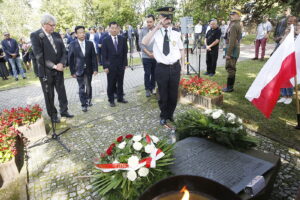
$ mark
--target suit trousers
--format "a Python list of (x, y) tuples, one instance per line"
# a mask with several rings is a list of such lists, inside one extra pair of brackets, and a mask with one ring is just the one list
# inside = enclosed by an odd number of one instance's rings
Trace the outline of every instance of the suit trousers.
[(161, 111), (160, 115), (161, 119), (168, 119), (172, 118), (177, 105), (178, 93), (179, 84), (181, 67), (179, 61), (171, 65), (166, 65), (161, 63), (157, 63), (155, 73), (155, 75), (158, 87), (158, 91), (160, 96), (158, 103)]
[(79, 88), (79, 97), (81, 102), (81, 106), (84, 107), (86, 107), (91, 100), (92, 98), (92, 84), (91, 86), (92, 79), (92, 75), (88, 73), (84, 72), (81, 76), (77, 76), (77, 80)]
[(114, 97), (115, 87), (117, 84), (117, 98), (119, 101), (123, 100), (123, 93), (124, 95), (123, 86), (124, 76), (125, 70), (121, 69), (112, 70), (109, 70), (109, 72), (107, 75), (107, 79), (108, 83), (107, 87), (108, 101), (110, 102), (114, 102)]
[(207, 71), (210, 74), (215, 74), (217, 64), (218, 56), (218, 48), (216, 49), (212, 49), (211, 51), (207, 51), (206, 57)]
[(51, 72), (51, 74), (47, 75), (47, 79), (45, 82), (43, 78), (40, 78), (40, 80), (45, 100), (47, 112), (50, 117), (56, 117), (57, 115), (57, 110), (54, 104), (54, 96), (55, 98), (54, 87), (56, 91), (58, 95), (58, 96), (60, 111), (61, 114), (65, 114), (68, 110), (68, 102), (65, 89), (63, 72), (57, 72), (59, 71), (55, 72)]

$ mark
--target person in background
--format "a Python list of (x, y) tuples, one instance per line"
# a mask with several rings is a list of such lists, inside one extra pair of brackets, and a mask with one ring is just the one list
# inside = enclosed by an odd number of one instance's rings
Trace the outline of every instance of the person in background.
[(221, 30), (222, 35), (221, 33), (220, 44), (220, 48), (224, 49), (225, 45), (225, 39), (226, 31), (228, 27), (228, 26), (224, 20), (222, 20), (220, 28)]
[[(295, 36), (295, 40), (296, 39), (298, 31), (299, 31), (298, 28), (297, 24), (298, 22), (297, 17), (293, 16), (289, 16), (287, 20), (287, 25), (284, 36), (282, 38), (280, 42), (280, 45), (283, 42), (286, 37), (290, 32), (291, 28), (291, 25), (294, 25)], [(281, 97), (277, 102), (278, 103), (290, 104), (292, 102), (293, 92), (293, 87), (289, 88), (282, 88), (280, 89)]]
[(219, 44), (221, 36), (221, 30), (218, 26), (217, 21), (216, 19), (212, 19), (210, 22), (210, 26), (211, 28), (206, 35), (205, 42), (206, 49), (207, 51), (206, 58), (207, 70), (205, 73), (205, 75), (214, 76), (217, 64), (219, 48)]
[(23, 36), (20, 40), (20, 45), (22, 56), (23, 63), (25, 64), (27, 70), (30, 70), (31, 68), (31, 61), (30, 52), (32, 51), (31, 46), (31, 45), (28, 41), (27, 43), (25, 39)]
[(24, 79), (26, 79), (26, 74), (23, 69), (20, 57), (19, 50), (19, 46), (16, 40), (10, 38), (10, 35), (7, 31), (4, 35), (5, 39), (1, 42), (3, 50), (4, 50), (6, 58), (9, 62), (11, 65), (13, 73), (13, 77), (14, 76), (16, 81), (20, 80), (18, 79), (17, 66), (19, 70), (19, 71), (23, 78)]
[(234, 91), (234, 87), (236, 71), (236, 65), (240, 52), (240, 42), (241, 38), (242, 30), (240, 23), (241, 13), (238, 9), (233, 9), (230, 14), (231, 23), (230, 24), (226, 34), (226, 44), (227, 48), (226, 53), (226, 61), (225, 68), (228, 74), (227, 79), (227, 87), (222, 89), (223, 92), (232, 92)]
[(157, 64), (153, 54), (153, 42), (149, 44), (146, 46), (142, 44), (142, 41), (145, 36), (149, 32), (153, 30), (155, 21), (155, 17), (152, 15), (148, 15), (146, 19), (147, 25), (141, 32), (139, 38), (139, 42), (142, 52), (142, 59), (144, 70), (144, 82), (146, 93), (146, 97), (150, 97), (153, 92), (155, 88), (155, 70), (156, 64)]
[(194, 49), (197, 47), (195, 46), (199, 44), (200, 47), (201, 43), (201, 39), (202, 27), (202, 23), (199, 19), (199, 21), (197, 25), (195, 25), (194, 36)]
[(9, 73), (8, 72), (6, 65), (5, 55), (3, 50), (1, 46), (0, 47), (0, 76), (1, 76), (3, 80), (8, 80)]
[(255, 43), (255, 56), (253, 59), (253, 60), (257, 60), (259, 55), (259, 49), (261, 45), (261, 58), (260, 58), (263, 62), (265, 54), (265, 49), (267, 41), (269, 37), (269, 35), (272, 29), (272, 25), (271, 24), (268, 20), (268, 16), (264, 15), (263, 18), (262, 22), (258, 25), (257, 29), (257, 33)]
[(82, 110), (83, 112), (87, 112), (87, 108), (92, 106), (92, 86), (91, 84), (93, 75), (97, 75), (98, 71), (98, 66), (97, 59), (93, 43), (90, 41), (85, 40), (85, 26), (78, 26), (74, 28), (78, 39), (70, 44), (69, 49), (68, 62), (69, 60), (70, 69), (72, 77), (77, 79), (78, 84), (79, 88), (79, 94)]

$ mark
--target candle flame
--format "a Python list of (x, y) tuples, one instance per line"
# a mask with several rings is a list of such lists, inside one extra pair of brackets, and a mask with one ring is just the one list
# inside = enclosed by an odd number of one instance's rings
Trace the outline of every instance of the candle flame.
[(189, 200), (190, 195), (188, 189), (187, 191), (187, 187), (185, 185), (180, 191), (180, 193), (184, 193), (184, 194), (181, 200)]

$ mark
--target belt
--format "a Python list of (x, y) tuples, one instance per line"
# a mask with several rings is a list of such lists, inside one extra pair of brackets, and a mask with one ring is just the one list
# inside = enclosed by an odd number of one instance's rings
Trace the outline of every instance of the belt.
[(163, 65), (169, 67), (175, 66), (175, 65), (179, 64), (179, 60), (178, 59), (175, 63), (171, 64), (158, 63), (158, 64)]

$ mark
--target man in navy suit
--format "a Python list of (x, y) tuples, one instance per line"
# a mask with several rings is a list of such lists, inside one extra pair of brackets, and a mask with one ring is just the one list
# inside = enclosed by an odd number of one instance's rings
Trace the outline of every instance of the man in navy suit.
[(85, 28), (86, 27), (82, 26), (75, 27), (75, 32), (78, 39), (70, 44), (69, 48), (69, 52), (68, 59), (70, 67), (71, 74), (73, 78), (76, 78), (79, 86), (79, 95), (83, 112), (86, 112), (88, 106), (92, 106), (91, 100), (92, 98), (92, 88), (91, 83), (92, 79), (92, 75), (97, 75), (98, 71), (97, 59), (95, 51), (94, 44), (90, 41), (85, 40)]
[(114, 89), (117, 83), (117, 101), (120, 103), (129, 103), (123, 97), (123, 86), (124, 76), (125, 70), (128, 64), (127, 55), (128, 49), (127, 44), (125, 38), (119, 35), (119, 25), (115, 22), (111, 22), (109, 25), (110, 36), (106, 37), (103, 42), (102, 47), (102, 54), (103, 68), (107, 75), (108, 84), (107, 88), (108, 100), (111, 107), (115, 107), (114, 96)]
[(24, 79), (26, 79), (26, 74), (23, 69), (21, 62), (19, 51), (19, 46), (16, 40), (10, 38), (10, 34), (8, 33), (4, 33), (4, 37), (5, 39), (1, 42), (3, 50), (5, 53), (6, 60), (9, 62), (12, 67), (13, 75), (14, 76), (16, 81), (18, 81), (18, 75), (16, 67), (18, 67), (19, 71), (23, 78)]

